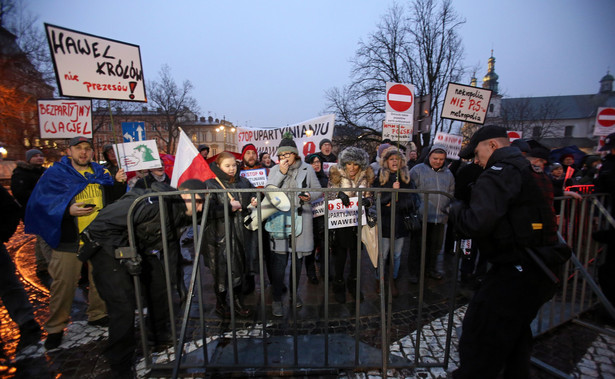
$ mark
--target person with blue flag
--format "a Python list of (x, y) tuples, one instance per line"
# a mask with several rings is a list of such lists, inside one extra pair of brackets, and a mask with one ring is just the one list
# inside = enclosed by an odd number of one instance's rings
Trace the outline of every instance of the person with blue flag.
[[(40, 235), (52, 249), (52, 254), (48, 269), (52, 282), (50, 289), (49, 316), (45, 326), (48, 334), (44, 347), (49, 350), (59, 347), (62, 341), (63, 331), (69, 321), (72, 304), (80, 275), (82, 263), (77, 257), (80, 244), (79, 234), (97, 215), (110, 198), (105, 199), (105, 194), (115, 184), (108, 170), (92, 161), (94, 154), (92, 141), (85, 137), (79, 136), (71, 139), (67, 151), (68, 156), (64, 156), (43, 174), (35, 187), (27, 204), (25, 219), (25, 232)], [(104, 326), (108, 323), (106, 307), (95, 287), (90, 265), (89, 270), (90, 283), (87, 314), (89, 325)]]

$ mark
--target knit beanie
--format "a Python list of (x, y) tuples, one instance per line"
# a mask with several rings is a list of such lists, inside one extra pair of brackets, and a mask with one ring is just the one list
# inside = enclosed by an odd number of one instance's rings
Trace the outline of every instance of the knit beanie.
[(299, 155), (298, 151), (297, 146), (292, 137), (292, 134), (288, 133), (286, 134), (285, 134), (280, 143), (277, 150), (277, 155), (284, 154), (282, 153), (289, 152), (297, 154), (295, 155)]
[(323, 144), (327, 143), (332, 144), (331, 140), (324, 138), (326, 139), (322, 139), (319, 144), (319, 149), (322, 149)]
[(30, 160), (34, 155), (39, 154), (43, 155), (43, 154), (40, 150), (36, 149), (31, 149), (27, 151), (25, 157), (26, 157), (26, 161), (28, 164)]
[(241, 159), (243, 160), (244, 156), (246, 152), (251, 150), (255, 152), (257, 152), (257, 151), (256, 147), (252, 144), (246, 144), (242, 149)]
[(307, 156), (306, 155), (305, 162), (311, 164), (314, 160), (314, 159), (318, 158), (320, 159), (319, 155), (316, 153), (314, 153)]

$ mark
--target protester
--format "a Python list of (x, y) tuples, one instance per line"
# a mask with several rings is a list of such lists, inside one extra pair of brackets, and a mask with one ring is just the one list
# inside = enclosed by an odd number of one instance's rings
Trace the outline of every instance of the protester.
[(156, 182), (161, 182), (170, 185), (171, 179), (166, 175), (164, 165), (164, 161), (161, 159), (160, 161), (161, 167), (150, 169), (148, 174), (144, 177), (136, 181), (134, 188), (138, 188), (143, 189), (151, 188), (151, 185)]
[[(115, 182), (107, 170), (92, 160), (94, 154), (91, 139), (80, 136), (71, 139), (65, 156), (48, 169), (38, 182), (28, 202), (25, 219), (25, 232), (41, 235), (52, 248), (52, 254), (48, 270), (53, 280), (50, 289), (49, 316), (45, 327), (48, 333), (45, 345), (47, 350), (56, 348), (62, 343), (63, 329), (67, 326), (70, 316), (71, 306), (79, 279), (82, 265), (76, 254), (79, 250), (79, 234), (94, 219), (105, 204), (116, 200), (110, 197), (110, 190)], [(103, 326), (108, 323), (106, 307), (99, 295), (93, 280), (91, 267), (88, 268), (90, 285), (88, 293), (89, 302), (87, 311), (89, 324)]]
[[(319, 197), (322, 193), (313, 190), (320, 188), (320, 185), (312, 166), (301, 161), (297, 147), (291, 135), (285, 135), (277, 149), (279, 164), (271, 168), (266, 185), (272, 185), (282, 189), (291, 189), (306, 188), (313, 189), (309, 192), (300, 192), (294, 203), (299, 207), (295, 211), (302, 225), (301, 232), (295, 235), (296, 239), (295, 251), (296, 257), (296, 264), (289, 273), (289, 282), (294, 290), (300, 276), (303, 256), (312, 254), (314, 249), (313, 232), (313, 219), (311, 205), (311, 200)], [(272, 309), (273, 315), (279, 317), (283, 315), (282, 295), (284, 288), (284, 276), (288, 262), (289, 253), (294, 253), (290, 233), (284, 238), (277, 238), (272, 234), (271, 239), (271, 246), (270, 267), (272, 271), (273, 296)], [(296, 308), (304, 305), (298, 295), (296, 299)], [(295, 270), (297, 281), (293, 286), (292, 277), (292, 270)], [(294, 193), (289, 193), (290, 197)]]
[[(304, 262), (305, 260), (306, 273), (311, 284), (317, 285), (319, 282), (316, 272), (316, 266), (317, 254), (319, 255), (320, 269), (321, 275), (324, 275), (324, 262), (330, 255), (324, 252), (324, 215), (321, 215), (313, 218), (314, 249), (312, 254), (305, 256)], [(305, 162), (311, 165), (315, 173), (321, 187), (326, 188), (328, 185), (328, 178), (323, 169), (322, 168), (322, 163), (318, 155), (314, 153), (305, 157)], [(317, 199), (312, 199), (312, 203), (317, 200), (322, 200), (322, 196)]]
[[(109, 338), (103, 353), (109, 362), (114, 377), (134, 377), (134, 362), (137, 343), (135, 336), (135, 317), (136, 301), (134, 283), (134, 277), (138, 277), (144, 289), (141, 293), (146, 303), (147, 313), (148, 341), (152, 346), (161, 347), (172, 344), (171, 325), (164, 265), (164, 253), (169, 264), (169, 272), (174, 273), (178, 264), (180, 228), (187, 223), (185, 202), (178, 196), (164, 197), (167, 250), (164, 250), (160, 217), (160, 205), (158, 196), (152, 196), (137, 203), (133, 210), (131, 222), (134, 227), (136, 254), (132, 258), (125, 249), (126, 258), (116, 258), (116, 249), (129, 246), (128, 231), (128, 211), (139, 196), (175, 190), (164, 182), (153, 182), (148, 189), (136, 188), (112, 204), (103, 208), (82, 234), (85, 243), (80, 251), (79, 258), (84, 260), (89, 258), (92, 265), (93, 276), (100, 295), (107, 305), (109, 320)], [(171, 276), (171, 284), (176, 285), (177, 277)]]
[(275, 163), (271, 158), (269, 153), (267, 152), (261, 152), (259, 156), (259, 159), (261, 166), (268, 169), (274, 166), (276, 164)]
[(209, 155), (210, 149), (207, 145), (204, 144), (200, 144), (198, 147), (198, 151), (201, 156), (205, 159), (207, 159), (208, 155)]
[[(393, 258), (393, 276), (390, 280), (391, 294), (395, 298), (399, 294), (396, 283), (399, 273), (404, 240), (410, 234), (404, 223), (404, 216), (417, 209), (418, 200), (414, 194), (402, 192), (397, 193), (391, 192), (382, 192), (381, 198), (382, 242), (380, 249), (385, 262), (392, 245), (391, 237), (392, 219), (392, 202), (396, 203), (395, 221), (394, 228), (395, 228)], [(414, 189), (415, 187), (411, 180), (404, 153), (400, 151), (393, 145), (381, 152), (380, 165), (380, 170), (377, 175), (377, 179), (373, 186), (377, 188), (408, 189)], [(378, 292), (380, 288), (379, 281), (379, 270), (376, 268), (376, 287)], [(386, 267), (383, 272), (388, 273)]]
[(576, 183), (580, 185), (593, 185), (598, 175), (598, 166), (600, 163), (600, 157), (593, 155), (589, 155), (584, 157), (583, 167), (578, 171), (578, 175), (575, 179)]
[[(242, 300), (243, 291), (241, 287), (244, 276), (245, 254), (245, 236), (248, 232), (243, 223), (244, 217), (248, 211), (248, 206), (256, 204), (256, 193), (233, 192), (233, 189), (255, 188), (246, 178), (240, 176), (234, 155), (228, 152), (222, 152), (217, 156), (216, 161), (211, 163), (210, 167), (217, 178), (205, 181), (207, 189), (225, 189), (229, 192), (212, 193), (207, 216), (207, 225), (201, 247), (204, 255), (208, 261), (214, 282), (214, 291), (216, 295), (216, 313), (221, 317), (228, 317), (229, 311), (227, 299), (229, 287), (233, 286), (233, 300), (235, 314), (242, 317), (248, 317), (252, 314), (252, 310), (244, 306)], [(225, 218), (230, 218), (230, 233), (226, 235)], [(232, 276), (229, 281), (227, 273), (228, 265), (231, 266)], [(227, 251), (227, 242), (231, 251)], [(227, 253), (231, 260), (227, 262)], [(228, 209), (229, 214), (225, 208), (225, 202)]]
[[(348, 147), (340, 153), (338, 164), (330, 168), (328, 187), (339, 189), (339, 192), (327, 192), (327, 200), (339, 198), (344, 206), (350, 206), (350, 197), (358, 196), (357, 192), (347, 189), (352, 188), (366, 188), (371, 187), (374, 180), (374, 173), (369, 164), (369, 158), (366, 151), (357, 147)], [(335, 262), (335, 279), (333, 285), (333, 289), (336, 301), (342, 304), (346, 302), (345, 285), (353, 298), (356, 297), (357, 281), (357, 240), (358, 226), (351, 226), (330, 230), (329, 240)], [(345, 284), (344, 279), (344, 272), (348, 255), (350, 255), (350, 273)], [(371, 198), (371, 193), (363, 192), (362, 196), (366, 199)], [(364, 200), (364, 205), (371, 206), (372, 200)], [(363, 293), (359, 290), (359, 300), (363, 300)]]
[(115, 152), (112, 144), (108, 144), (103, 147), (103, 156), (107, 162), (102, 166), (106, 168), (114, 179), (114, 185), (112, 189), (112, 197), (117, 199), (121, 197), (127, 190), (127, 176), (124, 169), (119, 167)]
[[(424, 196), (420, 197), (419, 213), (423, 216), (425, 207), (427, 207), (427, 224), (426, 237), (425, 268), (428, 276), (437, 280), (442, 279), (443, 275), (437, 268), (438, 255), (443, 246), (445, 229), (448, 219), (448, 209), (451, 199), (443, 194), (429, 194), (428, 203), (424, 204)], [(446, 152), (442, 146), (435, 145), (430, 148), (426, 161), (417, 165), (410, 170), (411, 179), (419, 190), (426, 191), (438, 191), (454, 195), (455, 181), (449, 169), (445, 166)], [(411, 248), (409, 258), (410, 281), (416, 284), (420, 266), (420, 251), (422, 231), (411, 234), (411, 240), (416, 240)]]
[[(24, 162), (18, 160), (17, 166), (13, 171), (11, 179), (11, 192), (21, 206), (19, 213), (21, 219), (24, 220), (26, 207), (29, 199), (39, 179), (46, 170), (43, 164), (45, 160), (42, 151), (35, 149), (31, 149), (26, 152)], [(36, 273), (42, 283), (48, 287), (51, 279), (48, 273), (48, 263), (51, 258), (51, 249), (40, 236), (37, 236), (35, 245)]]
[(532, 337), (530, 325), (541, 305), (553, 296), (556, 287), (547, 275), (527, 254), (525, 247), (548, 246), (557, 242), (555, 219), (551, 204), (533, 179), (529, 162), (521, 154), (520, 150), (511, 146), (505, 128), (489, 125), (481, 128), (473, 135), (468, 146), (460, 152), (460, 157), (467, 158), (474, 156), (474, 161), (485, 169), (472, 188), (472, 195), (469, 203), (456, 202), (451, 208), (450, 214), (459, 233), (477, 243), (480, 251), (491, 264), (480, 287), (476, 291), (466, 311), (459, 346), (460, 364), (453, 374), (453, 378), (496, 378), (503, 368), (505, 378), (529, 378), (529, 362)]
[(391, 144), (382, 142), (377, 149), (376, 157), (375, 157), (373, 162), (370, 165), (374, 173), (378, 172), (380, 168), (380, 164), (381, 154), (384, 150), (392, 146), (391, 145)]
[(319, 146), (320, 151), (317, 153), (322, 163), (329, 162), (337, 162), (337, 157), (332, 151), (332, 141), (326, 138), (320, 141)]
[(413, 168), (415, 165), (419, 163), (418, 160), (418, 154), (416, 150), (411, 150), (408, 154), (408, 161), (407, 165), (409, 170)]
[(258, 159), (258, 155), (256, 147), (252, 144), (247, 144), (242, 148), (241, 159), (241, 164), (238, 170), (246, 170), (264, 168), (261, 164)]
[(28, 295), (24, 289), (23, 285), (16, 274), (16, 268), (6, 248), (4, 243), (8, 241), (15, 231), (20, 221), (19, 214), (21, 213), (20, 206), (4, 187), (0, 185), (0, 210), (3, 216), (0, 219), (0, 298), (10, 317), (19, 326), (20, 338), (16, 351), (19, 351), (40, 341), (41, 333), (41, 327), (35, 319), (32, 305), (28, 299)]
[(564, 170), (564, 174), (566, 177), (573, 178), (577, 176), (577, 169), (574, 156), (573, 154), (568, 153), (560, 156), (559, 160), (562, 165)]

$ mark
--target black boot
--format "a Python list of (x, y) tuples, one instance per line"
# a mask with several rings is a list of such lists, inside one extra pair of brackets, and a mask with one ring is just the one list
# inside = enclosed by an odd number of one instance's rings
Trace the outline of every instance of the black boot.
[[(356, 300), (356, 286), (357, 282), (356, 278), (349, 278), (346, 283), (347, 285), (348, 291), (355, 300)], [(364, 301), (364, 296), (362, 292), (363, 291), (359, 291), (359, 295), (360, 301)]]
[(345, 291), (345, 287), (343, 279), (338, 279), (333, 282), (333, 289), (335, 296), (336, 301), (341, 304), (343, 304), (346, 302)]
[(234, 292), (234, 300), (233, 302), (235, 315), (239, 317), (248, 317), (252, 316), (253, 312), (253, 310), (243, 305), (242, 300), (241, 302), (241, 297), (238, 291), (241, 288), (236, 288)]
[(221, 293), (216, 293), (216, 306), (215, 311), (218, 316), (222, 318), (230, 318), (230, 312), (227, 304), (226, 297), (226, 292), (219, 292)]

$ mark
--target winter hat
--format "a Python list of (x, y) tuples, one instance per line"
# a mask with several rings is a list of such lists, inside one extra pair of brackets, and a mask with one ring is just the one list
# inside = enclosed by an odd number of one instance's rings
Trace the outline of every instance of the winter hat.
[(27, 151), (25, 156), (26, 158), (26, 162), (29, 163), (29, 162), (34, 155), (39, 154), (43, 155), (43, 154), (40, 150), (36, 149), (31, 149)]
[(369, 157), (366, 151), (360, 148), (351, 146), (352, 147), (348, 147), (341, 152), (338, 158), (338, 167), (344, 168), (346, 164), (351, 163), (355, 163), (359, 165), (361, 170), (365, 170), (369, 164)]
[(278, 156), (284, 153), (289, 152), (299, 155), (298, 149), (296, 144), (293, 139), (292, 134), (288, 133), (286, 134), (285, 134), (280, 143), (277, 150), (277, 154)]
[(569, 157), (574, 159), (574, 155), (570, 153), (566, 153), (566, 154), (561, 155), (559, 159), (560, 162), (562, 162), (567, 158)]
[(551, 164), (549, 168), (550, 168), (550, 171), (552, 171), (558, 168), (562, 168), (563, 170), (563, 165), (562, 167), (561, 163), (555, 162)]
[(307, 156), (306, 155), (305, 162), (311, 164), (313, 162), (315, 158), (319, 158), (320, 159), (319, 155), (315, 153), (314, 153)]
[(391, 145), (387, 143), (384, 143), (380, 145), (377, 150), (377, 157), (381, 157), (382, 156), (381, 153), (386, 149), (390, 147), (391, 147)]
[(268, 155), (269, 153), (265, 151), (266, 152), (261, 152), (259, 155), (259, 161), (262, 161), (264, 156), (264, 155)]
[(402, 153), (398, 148), (394, 146), (390, 146), (381, 152), (380, 157), (380, 166), (381, 168), (385, 167), (385, 162), (393, 155), (397, 155), (400, 157), (401, 163), (400, 161), (400, 166), (402, 167), (406, 165), (406, 159), (405, 154)]
[(550, 150), (545, 146), (534, 140), (529, 140), (527, 143), (530, 148), (528, 153), (527, 154), (529, 157), (540, 158), (545, 160), (546, 161), (550, 160), (549, 159)]
[(319, 144), (319, 149), (322, 149), (322, 146), (326, 143), (328, 143), (332, 145), (332, 144), (331, 140), (324, 138), (326, 139), (321, 140)]
[(198, 146), (198, 150), (199, 154), (202, 150), (206, 150), (209, 151), (209, 147), (205, 144), (201, 144)]
[(256, 147), (252, 144), (246, 144), (242, 149), (241, 159), (243, 160), (244, 156), (247, 151), (253, 151), (257, 153), (257, 151)]

